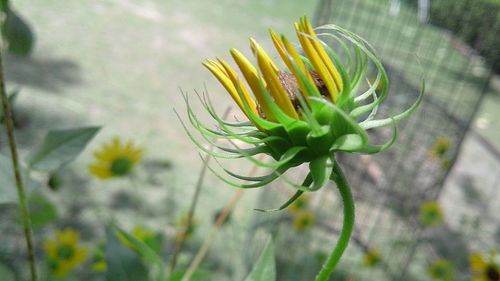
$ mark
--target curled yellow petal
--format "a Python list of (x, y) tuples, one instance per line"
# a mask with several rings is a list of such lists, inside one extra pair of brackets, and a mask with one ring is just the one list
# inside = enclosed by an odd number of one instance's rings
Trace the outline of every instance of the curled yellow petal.
[(254, 41), (253, 47), (255, 50), (259, 67), (262, 72), (262, 76), (269, 86), (268, 85), (268, 89), (275, 101), (282, 110), (289, 116), (293, 118), (298, 118), (298, 114), (293, 106), (287, 93), (280, 81), (279, 82), (278, 73), (274, 71), (273, 67), (273, 63), (270, 59), (266, 52)]
[(246, 87), (243, 82), (239, 79), (235, 71), (231, 68), (227, 62), (219, 58), (217, 58), (220, 64), (225, 70), (234, 85), (236, 85), (237, 89), (237, 90), (241, 91), (242, 96), (245, 101), (253, 112), (257, 114), (256, 106), (255, 101), (251, 97)]
[(314, 48), (321, 58), (334, 80), (338, 90), (341, 91), (343, 87), (343, 83), (339, 73), (328, 55), (321, 44), (321, 43), (313, 39), (317, 37), (310, 23), (305, 16), (301, 19), (302, 27), (302, 31), (314, 38), (308, 38)]
[[(238, 106), (243, 110), (243, 108), (241, 100), (235, 87), (231, 80), (229, 79), (222, 66), (220, 66), (216, 63), (212, 61), (212, 63), (208, 61), (203, 63), (203, 64), (219, 81), (231, 96)], [(215, 66), (213, 65), (216, 64)]]
[(299, 40), (305, 53), (313, 65), (317, 73), (321, 78), (325, 84), (327, 88), (333, 102), (336, 102), (338, 90), (332, 77), (328, 69), (319, 55), (316, 51), (312, 44), (307, 36), (303, 34), (305, 32), (298, 23), (295, 23), (295, 29)]
[(299, 55), (293, 46), (288, 42), (284, 36), (280, 39), (277, 34), (270, 30), (270, 34), (276, 49), (287, 66), (289, 70), (293, 73), (297, 80), (298, 85), (301, 92), (305, 98), (306, 102), (309, 102), (309, 95), (305, 86), (302, 80), (303, 79), (299, 79), (299, 74), (293, 64), (293, 60), (295, 63), (299, 68), (299, 69), (306, 77), (311, 83), (311, 84), (315, 86), (314, 81), (311, 76), (309, 72), (301, 60)]
[[(279, 72), (279, 68), (275, 65), (271, 58), (265, 53), (264, 54), (265, 58), (270, 64), (274, 72), (277, 73)], [(260, 47), (256, 41), (252, 38), (250, 38), (250, 45), (253, 53), (256, 54), (258, 47)]]
[(272, 121), (276, 120), (273, 113), (271, 111), (261, 90), (261, 86), (266, 87), (265, 81), (261, 80), (258, 75), (257, 71), (243, 54), (237, 50), (233, 48), (230, 52), (233, 58), (240, 69), (242, 73), (250, 87), (262, 110), (266, 116), (266, 119)]

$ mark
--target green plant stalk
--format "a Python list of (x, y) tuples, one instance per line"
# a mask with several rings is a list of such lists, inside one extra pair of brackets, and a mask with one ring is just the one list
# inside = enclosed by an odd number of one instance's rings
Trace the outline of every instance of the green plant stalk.
[[(191, 204), (188, 212), (186, 224), (180, 231), (182, 231), (181, 238), (176, 244), (170, 261), (170, 265), (169, 270), (170, 274), (174, 273), (177, 263), (177, 257), (182, 251), (186, 241), (186, 235), (191, 227), (195, 213), (199, 197), (204, 181), (205, 175), (208, 168), (208, 164), (211, 158), (211, 156), (207, 154), (203, 159), (203, 165), (198, 177), (195, 187), (195, 192), (194, 192), (191, 200)], [(232, 110), (230, 106), (226, 108), (226, 109), (221, 119), (226, 119)], [(209, 150), (213, 150), (212, 146)]]
[(4, 118), (4, 122), (6, 127), (10, 150), (15, 179), (16, 184), (23, 223), (24, 234), (26, 241), (28, 253), (28, 258), (30, 266), (31, 281), (36, 281), (37, 279), (36, 265), (34, 251), (31, 222), (29, 211), (27, 204), (27, 201), (25, 189), (21, 176), (14, 131), (13, 121), (5, 88), (2, 56), (0, 52), (0, 94), (3, 108)]
[(342, 256), (349, 243), (353, 230), (355, 218), (355, 211), (354, 202), (350, 187), (347, 180), (335, 158), (332, 156), (333, 166), (333, 170), (330, 179), (335, 182), (340, 193), (344, 207), (344, 214), (343, 225), (340, 236), (334, 249), (323, 265), (320, 271), (314, 281), (328, 281), (329, 278)]

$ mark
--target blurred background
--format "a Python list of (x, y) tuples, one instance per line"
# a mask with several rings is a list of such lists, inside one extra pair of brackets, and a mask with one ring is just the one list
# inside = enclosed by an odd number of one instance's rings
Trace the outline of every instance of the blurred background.
[[(164, 236), (163, 255), (168, 258), (173, 247), (176, 227), (187, 212), (202, 163), (198, 152), (188, 139), (172, 109), (184, 114), (185, 107), (181, 92), (191, 95), (206, 88), (220, 113), (232, 103), (225, 91), (201, 64), (204, 59), (217, 56), (230, 60), (229, 49), (235, 47), (249, 55), (248, 37), (253, 37), (270, 52), (272, 44), (266, 33), (269, 27), (294, 39), (292, 22), (306, 14), (316, 26), (333, 23), (357, 33), (373, 45), (389, 74), (391, 95), (378, 114), (389, 115), (409, 106), (419, 94), (422, 75), (426, 82), (426, 98), (416, 114), (401, 123), (399, 139), (392, 149), (376, 156), (338, 155), (353, 188), (357, 203), (357, 220), (353, 241), (332, 280), (471, 280), (469, 258), (475, 251), (487, 254), (500, 245), (500, 121), (500, 0), (314, 0), (293, 1), (243, 0), (198, 1), (158, 0), (44, 1), (12, 0), (10, 6), (29, 27), (34, 44), (29, 51), (4, 50), (4, 65), (8, 91), (19, 92), (12, 105), (21, 156), (40, 141), (48, 130), (98, 124), (104, 128), (74, 164), (56, 173), (60, 184), (53, 189), (49, 181), (54, 175), (34, 175), (41, 183), (36, 194), (44, 203), (34, 203), (34, 213), (43, 214), (35, 233), (35, 241), (40, 243), (55, 230), (70, 226), (80, 232), (82, 242), (89, 248), (97, 247), (104, 236), (102, 217), (111, 216), (127, 230), (142, 225)], [(275, 241), (279, 280), (311, 280), (336, 240), (342, 221), (342, 204), (334, 186), (328, 186), (305, 199), (311, 214), (301, 223), (296, 213), (288, 211), (270, 214), (255, 212), (253, 208), (273, 208), (285, 201), (294, 190), (279, 180), (264, 189), (246, 191), (227, 224), (222, 227), (202, 267), (212, 273), (205, 280), (242, 280), (270, 233)], [(90, 176), (87, 167), (92, 160), (92, 151), (114, 136), (132, 140), (146, 150), (138, 171), (139, 185), (135, 190), (126, 179), (101, 181)], [(196, 229), (179, 259), (179, 267), (186, 266), (206, 236), (214, 217), (236, 191), (208, 173), (204, 181), (196, 213)], [(0, 271), (14, 279), (23, 274), (21, 228), (15, 227), (18, 220), (10, 204), (0, 204), (0, 264)], [(99, 272), (88, 273), (83, 265), (71, 280), (103, 280)], [(375, 139), (386, 139), (384, 130), (372, 133)], [(5, 137), (2, 130), (0, 149), (6, 155)], [(36, 255), (43, 257), (43, 246), (38, 246)], [(238, 168), (249, 170), (251, 165), (247, 163)], [(441, 272), (453, 271), (452, 277)], [(133, 194), (140, 192), (139, 202)]]

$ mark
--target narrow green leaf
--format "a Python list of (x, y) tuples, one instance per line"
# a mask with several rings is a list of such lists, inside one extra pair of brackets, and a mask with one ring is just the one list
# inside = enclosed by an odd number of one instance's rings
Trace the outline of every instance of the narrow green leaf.
[(160, 256), (150, 247), (147, 244), (131, 235), (119, 228), (115, 226), (117, 233), (121, 238), (125, 239), (142, 258), (145, 264), (149, 267), (151, 279), (157, 281), (162, 281), (166, 280), (166, 276), (165, 267), (163, 262)]
[(40, 145), (29, 154), (26, 161), (31, 169), (43, 171), (56, 171), (75, 159), (81, 152), (100, 129), (100, 127), (86, 127), (82, 128), (50, 131)]
[(138, 255), (121, 243), (116, 235), (114, 228), (108, 227), (106, 230), (106, 242), (105, 257), (107, 265), (107, 269), (105, 277), (107, 281), (129, 281), (148, 280), (148, 272)]
[(252, 270), (245, 280), (246, 281), (276, 281), (276, 271), (274, 255), (273, 244), (270, 239), (266, 244), (257, 262)]

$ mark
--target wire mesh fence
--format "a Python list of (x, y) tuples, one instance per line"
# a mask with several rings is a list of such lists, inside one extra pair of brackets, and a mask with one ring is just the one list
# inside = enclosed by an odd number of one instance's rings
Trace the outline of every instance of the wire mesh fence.
[[(397, 145), (378, 156), (337, 155), (354, 189), (357, 205), (357, 222), (351, 245), (332, 280), (430, 280), (429, 267), (436, 261), (445, 259), (453, 268), (455, 280), (470, 280), (469, 255), (478, 246), (470, 241), (479, 239), (479, 221), (475, 226), (462, 222), (455, 224), (447, 220), (439, 226), (426, 225), (422, 218), (422, 210), (426, 202), (447, 201), (441, 195), (444, 184), (458, 157), (464, 139), (493, 75), (492, 67), (499, 59), (487, 61), (455, 34), (460, 34), (460, 29), (470, 28), (465, 21), (456, 23), (453, 32), (433, 24), (427, 18), (429, 11), (422, 11), (424, 1), (400, 1), (368, 0), (336, 1), (320, 0), (317, 5), (315, 25), (334, 23), (360, 35), (373, 45), (389, 74), (390, 96), (378, 114), (389, 116), (399, 109), (408, 107), (415, 99), (421, 89), (421, 78), (425, 79), (426, 97), (418, 112), (406, 121), (401, 122)], [(311, 196), (308, 209), (314, 214), (314, 228), (297, 229), (296, 214), (289, 212), (272, 217), (256, 215), (248, 235), (254, 239), (262, 229), (275, 234), (280, 268), (280, 280), (311, 280), (319, 268), (320, 261), (333, 245), (342, 225), (342, 204), (333, 185)], [(262, 208), (274, 207), (287, 199), (287, 187), (275, 186), (264, 191), (259, 203)], [(469, 191), (496, 198), (489, 189), (498, 185), (499, 160), (494, 158), (493, 163), (484, 172), (490, 174), (491, 181), (485, 182), (483, 188), (469, 187)], [(471, 11), (457, 7), (449, 11), (456, 17), (466, 19)], [(488, 234), (498, 232), (499, 221), (490, 215)], [(371, 136), (381, 142), (390, 136), (389, 131), (379, 130)], [(465, 201), (445, 203), (459, 209), (471, 207)], [(479, 201), (491, 214), (493, 199)], [(486, 244), (495, 245), (493, 235), (489, 235)], [(460, 192), (467, 199), (467, 187)], [(494, 32), (488, 36), (497, 36)]]

